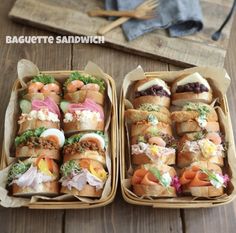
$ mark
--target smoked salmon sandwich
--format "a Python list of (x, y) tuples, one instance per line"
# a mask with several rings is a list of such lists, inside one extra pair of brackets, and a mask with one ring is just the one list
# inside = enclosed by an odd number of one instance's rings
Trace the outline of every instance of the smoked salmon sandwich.
[(224, 189), (228, 183), (229, 179), (228, 175), (223, 175), (222, 172), (221, 168), (217, 165), (210, 162), (202, 161), (198, 162), (196, 162), (191, 164), (189, 167), (185, 168), (181, 171), (181, 174), (179, 180), (181, 184), (183, 187), (183, 192), (190, 192), (192, 196), (201, 197), (214, 197), (223, 195), (224, 191)]
[(181, 106), (190, 101), (193, 102), (202, 102), (208, 104), (212, 103), (212, 90), (207, 80), (201, 76), (202, 75), (197, 72), (196, 72), (192, 74), (183, 75), (176, 79), (173, 83), (171, 88), (172, 98), (172, 104), (174, 105)]
[(23, 100), (24, 99), (31, 101), (35, 99), (42, 100), (43, 100), (48, 97), (52, 98), (56, 104), (59, 104), (61, 97), (62, 92), (60, 83), (56, 81), (54, 77), (50, 75), (42, 74), (38, 74), (40, 75), (35, 76), (31, 81), (27, 83), (27, 93), (23, 96)]
[(64, 113), (63, 126), (64, 132), (67, 133), (75, 133), (81, 131), (91, 131), (89, 130), (98, 131), (102, 131), (104, 128), (104, 114), (103, 107), (92, 100), (87, 98), (83, 103), (71, 103), (63, 101), (60, 105)]
[(202, 103), (193, 103), (189, 102), (184, 105), (183, 105), (181, 110), (179, 111), (175, 111), (171, 113), (171, 118), (175, 123), (176, 121), (176, 130), (178, 135), (182, 135), (185, 133), (200, 131), (205, 130), (209, 132), (215, 132), (220, 131), (220, 128), (217, 114), (215, 110), (212, 106)]
[(151, 164), (147, 164), (136, 170), (135, 171), (131, 179), (132, 189), (134, 193), (138, 196), (149, 197), (175, 197), (180, 190), (180, 184), (174, 168), (164, 164), (157, 165)]
[(19, 118), (18, 122), (19, 126), (19, 130), (18, 134), (21, 134), (27, 130), (30, 130), (40, 128), (38, 127), (53, 128), (60, 129), (60, 116), (61, 118), (60, 110), (58, 106), (51, 97), (47, 97), (43, 100), (32, 100), (31, 102), (27, 100), (23, 99), (20, 102), (20, 107), (22, 112)]
[(51, 159), (43, 155), (42, 155), (37, 158), (30, 158), (26, 160), (22, 161), (20, 160), (12, 165), (9, 171), (8, 176), (8, 184), (12, 191), (13, 196), (26, 196), (39, 195), (54, 196), (59, 194), (59, 185), (58, 181), (59, 177), (59, 169), (57, 164)]
[(134, 92), (135, 97), (132, 103), (133, 103), (134, 107), (137, 108), (141, 105), (147, 103), (159, 105), (164, 107), (169, 108), (170, 104), (170, 97), (171, 93), (169, 88), (167, 84), (162, 80), (158, 78), (147, 78), (136, 82), (135, 86), (134, 87)]
[(31, 157), (36, 158), (40, 155), (42, 154), (47, 155), (48, 158), (58, 160), (60, 159), (60, 150), (63, 146), (65, 141), (65, 137), (63, 132), (57, 129), (53, 128), (47, 129), (43, 127), (41, 127), (34, 130), (28, 130), (23, 133), (15, 138), (16, 156), (17, 157), (23, 157), (27, 158)]
[(74, 103), (83, 103), (86, 99), (90, 99), (94, 101), (96, 103), (102, 105), (104, 104), (104, 100), (105, 84), (104, 80), (100, 79), (84, 73), (74, 72), (72, 72), (70, 76), (66, 81), (64, 84), (64, 99), (67, 101)]

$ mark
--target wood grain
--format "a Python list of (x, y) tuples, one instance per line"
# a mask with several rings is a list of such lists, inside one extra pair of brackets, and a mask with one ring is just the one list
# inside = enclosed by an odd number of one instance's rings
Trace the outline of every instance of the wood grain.
[[(177, 39), (168, 37), (167, 33), (162, 30), (157, 30), (145, 36), (140, 37), (132, 42), (127, 42), (120, 27), (108, 33), (105, 38), (108, 46), (121, 49), (125, 51), (140, 54), (144, 56), (161, 59), (161, 60), (184, 66), (195, 65), (209, 65), (223, 67), (232, 21), (224, 28), (222, 39), (217, 42), (211, 40), (210, 36), (221, 24), (224, 20), (232, 4), (232, 0), (227, 0), (223, 1), (201, 0), (201, 4), (204, 17), (204, 29), (202, 32), (190, 37), (185, 37)], [(34, 25), (38, 27), (66, 34), (70, 33), (74, 34), (91, 35), (95, 35), (99, 28), (109, 22), (104, 18), (90, 17), (85, 13), (98, 7), (103, 8), (102, 1), (90, 0), (91, 1), (83, 0), (79, 1), (75, 0), (70, 0), (68, 4), (61, 0), (41, 0), (40, 2), (36, 0), (17, 0), (9, 15), (12, 19), (25, 24)]]

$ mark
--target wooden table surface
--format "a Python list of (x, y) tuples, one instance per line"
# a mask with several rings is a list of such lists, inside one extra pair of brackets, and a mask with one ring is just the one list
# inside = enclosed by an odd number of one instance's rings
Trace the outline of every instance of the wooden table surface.
[[(236, 200), (230, 204), (225, 206), (208, 209), (178, 210), (180, 209), (155, 209), (148, 207), (136, 206), (128, 204), (122, 199), (120, 188), (118, 188), (117, 194), (114, 202), (106, 207), (88, 210), (30, 210), (25, 208), (11, 209), (0, 208), (0, 233), (40, 233), (59, 232), (64, 233), (87, 232), (91, 233), (106, 232), (133, 232), (137, 233), (158, 232), (183, 232), (192, 233), (207, 232), (222, 233), (235, 232), (236, 226)], [(125, 74), (136, 67), (140, 64), (146, 71), (163, 70), (170, 70), (181, 69), (171, 65), (154, 60), (104, 47), (97, 45), (88, 45), (82, 44), (71, 45), (55, 44), (5, 45), (5, 35), (51, 35), (51, 33), (20, 25), (11, 22), (7, 16), (9, 11), (15, 0), (1, 0), (0, 9), (0, 72), (1, 76), (0, 81), (0, 98), (1, 102), (0, 115), (1, 122), (0, 127), (0, 143), (3, 139), (3, 126), (5, 112), (10, 96), (10, 92), (13, 82), (16, 78), (16, 65), (18, 60), (25, 58), (30, 60), (37, 64), (40, 70), (67, 70), (80, 68), (84, 68), (88, 60), (95, 62), (114, 78), (117, 86), (118, 94)], [(234, 133), (236, 136), (236, 110), (235, 106), (236, 94), (236, 17), (235, 17), (225, 64), (225, 67), (233, 80), (227, 95), (231, 112), (232, 121), (235, 128)]]

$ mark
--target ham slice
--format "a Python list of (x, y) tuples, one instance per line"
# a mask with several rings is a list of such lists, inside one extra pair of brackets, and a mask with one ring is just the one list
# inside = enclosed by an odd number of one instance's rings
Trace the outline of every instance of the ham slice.
[(60, 111), (58, 106), (54, 101), (52, 98), (48, 97), (46, 98), (44, 99), (46, 100), (33, 100), (32, 103), (32, 110), (34, 110), (38, 111), (43, 108), (47, 108), (50, 112), (57, 114), (60, 119)]
[(87, 98), (83, 103), (73, 104), (69, 104), (68, 109), (68, 110), (70, 113), (74, 113), (76, 111), (91, 110), (89, 111), (98, 112), (100, 115), (101, 119), (104, 119), (104, 114), (103, 109), (100, 105), (96, 104), (93, 100)]
[(18, 186), (23, 187), (31, 187), (34, 189), (36, 189), (39, 184), (46, 182), (52, 181), (53, 179), (53, 177), (51, 176), (49, 176), (38, 171), (37, 167), (36, 167), (32, 165), (31, 166), (24, 174), (20, 175), (19, 176), (17, 179), (12, 182), (12, 183), (16, 183)]
[(73, 187), (80, 191), (83, 189), (87, 182), (90, 186), (96, 187), (96, 189), (102, 189), (104, 184), (104, 182), (99, 179), (91, 174), (87, 169), (83, 169), (79, 174), (74, 174), (72, 178), (70, 177), (62, 177), (60, 181), (61, 183), (62, 181), (62, 186), (66, 186), (70, 191), (72, 188)]

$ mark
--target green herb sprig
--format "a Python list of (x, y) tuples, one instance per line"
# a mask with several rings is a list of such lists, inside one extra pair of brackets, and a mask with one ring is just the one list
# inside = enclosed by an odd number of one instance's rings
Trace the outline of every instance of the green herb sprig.
[(65, 163), (61, 166), (60, 171), (61, 175), (67, 177), (71, 175), (71, 173), (79, 173), (81, 170), (80, 166), (74, 161), (76, 160), (71, 160)]

